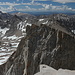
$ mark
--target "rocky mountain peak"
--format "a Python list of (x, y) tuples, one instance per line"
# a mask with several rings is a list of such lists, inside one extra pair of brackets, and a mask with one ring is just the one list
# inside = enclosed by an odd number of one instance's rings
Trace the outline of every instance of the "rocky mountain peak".
[[(64, 69), (75, 70), (75, 34), (71, 31), (73, 26), (73, 32), (74, 30), (74, 18), (71, 17), (67, 15), (62, 14), (58, 14), (56, 15), (51, 15), (47, 17), (48, 16), (44, 17), (46, 18), (42, 17), (41, 18), (37, 17), (32, 19), (31, 20), (32, 16), (29, 18), (28, 19), (24, 18), (22, 20), (22, 16), (19, 16), (15, 15), (11, 16), (11, 18), (4, 22), (5, 21), (3, 20), (0, 22), (4, 23), (4, 25), (1, 25), (2, 26), (7, 25), (2, 29), (2, 28), (0, 29), (3, 34), (2, 38), (0, 39), (2, 40), (1, 43), (2, 50), (4, 50), (9, 54), (4, 56), (9, 56), (8, 60), (3, 63), (3, 65), (1, 62), (0, 69), (0, 74), (3, 75), (33, 75), (38, 72), (40, 71), (39, 65), (44, 64), (45, 64), (51, 67), (56, 69), (57, 70), (61, 68)], [(3, 29), (5, 30), (5, 33), (3, 33)], [(71, 20), (72, 18), (73, 20), (73, 21)], [(68, 18), (67, 20), (65, 19)], [(2, 52), (4, 51), (0, 51)], [(7, 42), (4, 42), (5, 41)]]

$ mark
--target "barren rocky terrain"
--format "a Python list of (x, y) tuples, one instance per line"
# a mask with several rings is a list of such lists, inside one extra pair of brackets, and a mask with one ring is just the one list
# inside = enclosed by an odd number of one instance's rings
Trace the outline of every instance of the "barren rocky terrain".
[[(28, 14), (16, 13), (12, 14), (4, 13), (0, 12), (1, 13), (0, 18), (0, 74), (3, 75), (37, 75), (36, 73), (40, 71), (39, 65), (44, 64), (49, 66), (55, 69), (59, 71), (58, 69), (63, 68), (61, 69), (75, 70), (75, 16), (73, 15), (69, 15), (71, 16), (64, 14), (56, 14), (45, 16), (47, 15), (36, 16)], [(71, 74), (74, 75), (74, 74), (75, 73)], [(46, 65), (45, 67), (47, 67)], [(59, 75), (61, 75), (60, 73)]]

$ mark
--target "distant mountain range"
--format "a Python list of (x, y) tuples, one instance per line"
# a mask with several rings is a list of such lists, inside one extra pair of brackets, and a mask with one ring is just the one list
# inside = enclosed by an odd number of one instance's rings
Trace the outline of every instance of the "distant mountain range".
[[(26, 13), (37, 16), (42, 15), (46, 15), (57, 14), (61, 14), (59, 13), (70, 15), (75, 15), (75, 13), (71, 13), (65, 12), (66, 13), (59, 12), (61, 13), (57, 12), (20, 12), (22, 13)], [(13, 12), (8, 12), (11, 13), (17, 13), (21, 11), (11, 11)]]

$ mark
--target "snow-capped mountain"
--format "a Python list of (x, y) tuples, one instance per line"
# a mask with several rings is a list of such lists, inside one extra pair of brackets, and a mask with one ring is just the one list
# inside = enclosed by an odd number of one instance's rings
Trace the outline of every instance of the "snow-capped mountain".
[[(7, 58), (8, 60), (8, 58), (16, 49), (17, 48), (20, 41), (22, 37), (24, 37), (26, 34), (26, 27), (27, 25), (32, 26), (30, 25), (34, 24), (38, 25), (45, 24), (49, 25), (54, 23), (54, 20), (58, 21), (60, 23), (61, 21), (61, 26), (63, 26), (69, 30), (70, 32), (72, 29), (73, 34), (74, 32), (75, 22), (74, 18), (75, 20), (74, 16), (72, 16), (74, 17), (63, 14), (52, 15), (48, 16), (44, 15), (40, 16), (34, 16), (29, 14), (23, 13), (19, 13), (21, 12), (12, 14), (11, 15), (7, 13), (4, 13), (0, 12), (0, 40), (1, 46), (0, 44), (0, 49), (1, 53), (0, 51), (1, 57), (0, 55), (1, 59), (1, 64), (6, 61)], [(6, 58), (5, 57), (6, 55)]]
[[(22, 19), (16, 15), (11, 15), (10, 18), (4, 19), (4, 17), (5, 16), (0, 16), (2, 19), (0, 21), (0, 65), (6, 62), (7, 60), (11, 55), (15, 50), (16, 52), (16, 50), (21, 39), (22, 38), (26, 35), (26, 26), (29, 25), (31, 26), (32, 25), (28, 20), (24, 19)], [(1, 15), (3, 14), (1, 11)]]
[[(22, 70), (25, 71), (24, 69), (26, 67), (23, 65), (29, 65), (28, 63), (26, 64), (27, 59), (30, 64), (30, 61), (33, 65), (33, 61), (31, 60), (34, 60), (34, 65), (36, 66), (30, 65), (32, 66), (32, 72), (29, 68), (29, 72), (34, 73), (36, 73), (37, 74), (34, 75), (42, 75), (47, 73), (49, 75), (51, 72), (51, 75), (55, 75), (54, 73), (56, 73), (56, 75), (61, 75), (64, 74), (65, 75), (65, 71), (61, 70), (58, 68), (63, 67), (61, 68), (74, 69), (74, 67), (70, 65), (71, 66), (66, 66), (65, 63), (67, 63), (66, 59), (67, 59), (72, 65), (73, 59), (71, 63), (67, 57), (69, 56), (74, 57), (74, 56), (70, 54), (70, 50), (71, 48), (73, 54), (74, 52), (74, 41), (75, 35), (74, 37), (75, 31), (75, 16), (69, 16), (64, 14), (60, 14), (48, 15), (36, 16), (27, 14), (17, 13), (11, 15), (6, 13), (4, 15), (8, 16), (7, 20), (5, 17), (6, 16), (0, 16), (0, 66), (4, 66), (7, 69), (3, 70), (2, 69), (2, 73), (6, 72), (6, 75), (13, 75), (13, 71), (16, 75), (20, 75), (24, 74), (21, 72)], [(39, 71), (38, 70), (38, 64), (40, 64), (41, 63), (47, 64), (55, 68), (54, 69), (52, 68), (45, 65), (42, 66), (40, 72), (38, 73), (35, 72)], [(25, 50), (30, 50), (31, 57), (29, 54), (28, 60), (27, 58), (26, 60), (27, 55), (25, 51), (24, 53)], [(21, 65), (21, 70), (20, 69), (21, 74), (18, 74), (18, 71), (16, 69), (18, 66), (19, 65)], [(68, 44), (69, 46), (71, 42), (73, 47), (70, 47), (66, 45)], [(15, 67), (15, 70), (13, 64), (14, 66), (17, 61), (18, 63)], [(65, 49), (66, 49), (67, 46), (68, 54)], [(6, 67), (8, 67), (8, 63), (10, 64), (9, 67), (9, 68)], [(62, 37), (63, 42), (60, 40)], [(37, 68), (33, 71), (34, 68), (33, 67), (34, 67)], [(58, 58), (60, 58), (62, 59), (58, 60)], [(66, 61), (64, 64), (64, 59)], [(55, 70), (55, 69), (59, 69), (59, 70), (57, 70), (59, 71)], [(62, 74), (59, 72), (64, 72)], [(41, 50), (41, 54), (39, 53)], [(1, 11), (0, 13), (3, 14)], [(44, 60), (49, 59), (46, 61)], [(63, 64), (61, 63), (62, 61), (63, 63)], [(67, 44), (66, 41), (68, 42)], [(62, 52), (60, 51), (63, 50)], [(66, 57), (65, 59), (64, 56)], [(11, 71), (12, 69), (12, 72), (9, 71)], [(65, 39), (67, 38), (67, 40)], [(26, 40), (27, 38), (28, 40)], [(29, 42), (27, 41), (29, 40)], [(61, 52), (61, 56), (60, 54)], [(60, 57), (64, 57), (62, 58)], [(67, 71), (66, 74), (67, 75)], [(12, 62), (14, 63), (11, 63)], [(27, 69), (28, 71), (28, 68)]]

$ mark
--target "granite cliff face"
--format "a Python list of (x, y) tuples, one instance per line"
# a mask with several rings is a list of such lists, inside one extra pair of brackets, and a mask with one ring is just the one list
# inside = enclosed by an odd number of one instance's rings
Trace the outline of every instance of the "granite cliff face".
[(65, 28), (60, 26), (58, 22), (56, 21), (55, 21), (51, 24), (42, 24), (38, 26), (38, 25), (27, 26), (26, 29), (26, 37), (22, 38), (22, 39), (17, 49), (18, 50), (14, 52), (11, 56), (6, 63), (0, 66), (0, 74), (3, 75), (33, 75), (39, 71), (39, 65), (41, 64), (45, 64), (50, 66), (56, 69), (62, 68), (65, 69), (75, 70), (75, 36)]

